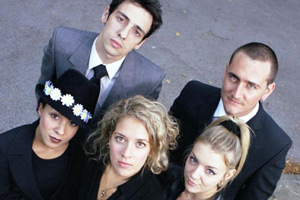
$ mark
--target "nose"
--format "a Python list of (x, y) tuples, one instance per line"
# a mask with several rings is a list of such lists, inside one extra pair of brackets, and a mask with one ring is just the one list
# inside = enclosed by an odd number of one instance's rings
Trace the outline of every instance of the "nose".
[(233, 92), (233, 95), (235, 99), (240, 99), (243, 95), (244, 90), (244, 86), (241, 84), (237, 84)]
[(124, 40), (127, 38), (130, 32), (130, 28), (128, 25), (123, 27), (122, 28), (120, 31), (119, 36)]
[(132, 157), (132, 148), (130, 144), (126, 144), (124, 147), (122, 154), (122, 158), (123, 157), (126, 159), (128, 159)]
[(57, 125), (56, 129), (55, 130), (58, 135), (64, 135), (68, 121), (64, 119), (60, 120), (60, 121)]
[(204, 170), (200, 168), (202, 167), (195, 167), (193, 171), (191, 173), (191, 177), (196, 180), (196, 179), (200, 179), (202, 175), (203, 171)]

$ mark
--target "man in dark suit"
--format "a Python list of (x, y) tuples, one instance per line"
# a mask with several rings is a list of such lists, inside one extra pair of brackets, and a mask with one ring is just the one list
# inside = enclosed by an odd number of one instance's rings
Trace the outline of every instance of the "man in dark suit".
[(250, 126), (254, 133), (251, 139), (251, 145), (248, 156), (242, 171), (238, 177), (228, 186), (224, 192), (224, 200), (236, 199), (251, 200), (267, 200), (273, 192), (280, 177), (285, 164), (285, 158), (292, 142), (289, 137), (264, 110), (261, 102), (265, 101), (275, 89), (275, 79), (278, 69), (278, 64), (276, 56), (272, 49), (266, 45), (259, 43), (250, 43), (240, 47), (233, 53), (224, 73), (222, 89), (204, 84), (198, 81), (190, 81), (184, 88), (179, 96), (171, 107), (170, 112), (180, 121), (181, 137), (178, 142), (178, 149), (171, 153), (171, 160), (180, 165), (184, 164), (184, 152), (193, 141), (214, 118), (226, 115), (235, 115), (242, 119)]
[(152, 99), (157, 99), (162, 87), (162, 83), (166, 72), (134, 50), (142, 46), (146, 39), (162, 25), (161, 10), (161, 6), (158, 0), (133, 1), (125, 0), (112, 0), (111, 5), (106, 7), (102, 15), (102, 20), (104, 26), (100, 34), (73, 29), (60, 27), (55, 30), (48, 44), (44, 49), (44, 55), (41, 70), (41, 74), (38, 83), (46, 83), (44, 82), (60, 76), (68, 69), (73, 68), (83, 73), (90, 79), (94, 76), (94, 68), (103, 63), (108, 74), (100, 79), (100, 93), (96, 110), (98, 116), (103, 114), (106, 109), (112, 104), (123, 98), (125, 98), (139, 94)]

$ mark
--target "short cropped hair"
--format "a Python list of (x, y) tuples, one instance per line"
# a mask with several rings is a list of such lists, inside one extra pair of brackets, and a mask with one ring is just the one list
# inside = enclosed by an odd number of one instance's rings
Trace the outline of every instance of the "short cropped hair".
[(169, 150), (175, 149), (177, 145), (176, 139), (179, 133), (179, 128), (177, 123), (173, 117), (169, 116), (167, 111), (161, 103), (144, 98), (143, 96), (138, 95), (124, 100), (122, 100), (113, 105), (105, 114), (102, 120), (98, 124), (98, 128), (87, 138), (87, 144), (92, 143), (91, 149), (90, 153), (96, 155), (96, 160), (101, 161), (106, 165), (108, 163), (109, 155), (109, 150), (108, 143), (119, 121), (125, 117), (134, 117), (139, 120), (144, 124), (146, 129), (149, 134), (150, 141), (150, 148), (151, 156), (149, 156), (144, 166), (148, 166), (153, 173), (158, 174), (162, 171), (167, 169), (169, 160), (168, 158)]
[(244, 53), (252, 59), (255, 60), (266, 62), (270, 62), (271, 66), (271, 71), (268, 80), (268, 85), (274, 82), (278, 71), (278, 62), (277, 57), (275, 53), (269, 46), (262, 43), (254, 42), (250, 42), (252, 43), (248, 43), (236, 49), (231, 56), (229, 63), (230, 65), (234, 57), (237, 53), (242, 52)]
[(154, 32), (160, 28), (163, 23), (162, 18), (162, 14), (161, 5), (159, 1), (157, 0), (112, 0), (112, 1), (109, 7), (109, 15), (114, 12), (115, 9), (122, 3), (126, 1), (129, 1), (133, 3), (134, 4), (138, 4), (152, 15), (153, 19), (152, 24), (150, 30), (146, 34), (143, 39), (143, 40), (151, 36)]

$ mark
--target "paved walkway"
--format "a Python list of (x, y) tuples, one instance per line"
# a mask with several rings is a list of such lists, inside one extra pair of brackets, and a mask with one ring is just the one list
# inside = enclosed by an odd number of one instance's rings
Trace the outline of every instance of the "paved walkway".
[[(298, 135), (300, 131), (299, 81), (300, 31), (300, 1), (296, 0), (250, 0), (208, 0), (204, 1), (192, 0), (161, 0), (164, 13), (164, 25), (157, 33), (146, 42), (139, 51), (166, 70), (167, 75), (159, 101), (169, 107), (187, 82), (192, 79), (197, 79), (217, 86), (221, 86), (221, 77), (225, 66), (233, 50), (239, 46), (251, 41), (257, 41), (267, 43), (274, 49), (278, 56), (280, 67), (275, 91), (264, 105), (266, 109), (278, 123), (291, 137), (294, 143), (288, 155), (293, 160), (300, 162), (300, 139)], [(2, 0), (0, 8), (0, 69), (0, 107), (1, 113), (0, 128), (1, 132), (20, 125), (34, 121), (37, 117), (35, 110), (36, 105), (34, 93), (34, 87), (40, 73), (40, 68), (43, 52), (43, 47), (48, 41), (53, 31), (56, 26), (68, 26), (86, 30), (97, 31), (101, 29), (101, 13), (110, 0), (90, 0), (38, 1), (31, 0), (21, 1)], [(278, 200), (299, 199), (299, 176), (284, 175), (281, 179), (274, 195)]]

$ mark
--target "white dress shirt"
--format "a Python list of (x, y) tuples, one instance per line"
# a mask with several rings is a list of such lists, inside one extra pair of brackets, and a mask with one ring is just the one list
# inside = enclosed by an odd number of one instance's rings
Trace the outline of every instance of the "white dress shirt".
[[(226, 114), (222, 100), (221, 98), (219, 102), (219, 103), (214, 113), (213, 117), (216, 118), (214, 117), (219, 117), (226, 116)], [(259, 107), (259, 103), (257, 103), (253, 110), (248, 114), (244, 116), (238, 118), (244, 121), (246, 123), (252, 118), (255, 116), (258, 111)]]
[(100, 58), (97, 52), (96, 47), (96, 42), (98, 38), (99, 37), (97, 37), (94, 42), (92, 48), (89, 60), (89, 63), (88, 68), (86, 74), (85, 74), (88, 79), (90, 79), (94, 76), (94, 72), (93, 68), (101, 64), (105, 65), (108, 75), (101, 78), (101, 87), (100, 94), (98, 100), (98, 104), (99, 102), (101, 107), (104, 103), (115, 82), (115, 81), (119, 74), (119, 70), (126, 56), (119, 60), (115, 62), (108, 64), (103, 63)]

